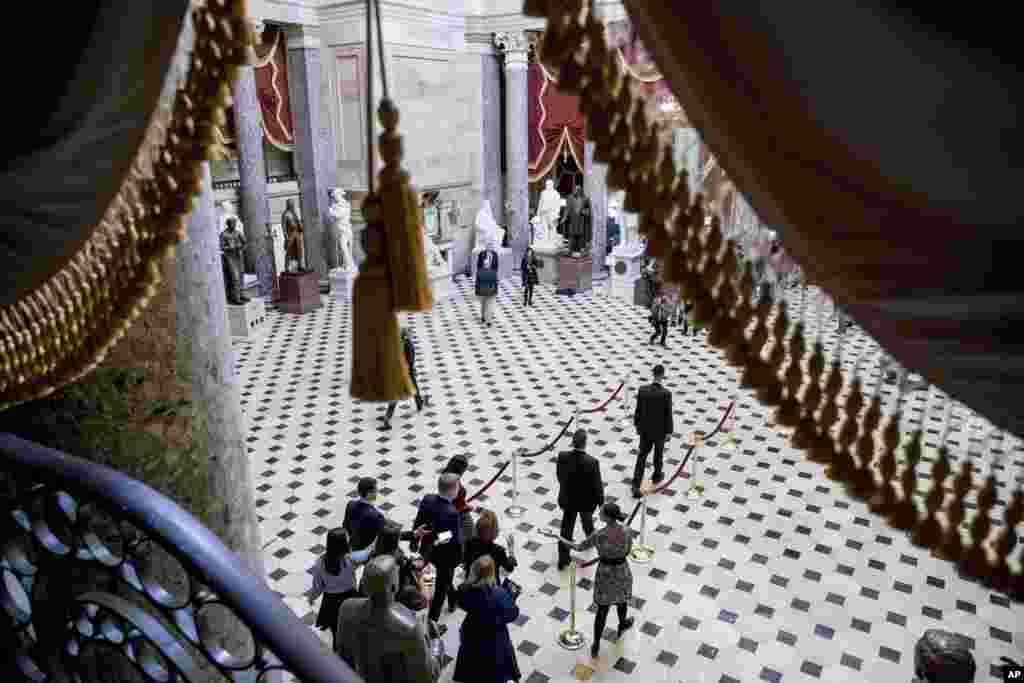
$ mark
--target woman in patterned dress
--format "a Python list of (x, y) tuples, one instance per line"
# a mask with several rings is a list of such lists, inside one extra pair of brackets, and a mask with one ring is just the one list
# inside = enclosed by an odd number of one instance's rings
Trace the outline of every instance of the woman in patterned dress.
[(564, 539), (560, 540), (579, 552), (592, 547), (597, 550), (599, 557), (594, 583), (594, 602), (597, 608), (591, 653), (594, 658), (598, 656), (601, 636), (604, 630), (609, 610), (612, 605), (616, 606), (619, 620), (618, 629), (619, 636), (634, 625), (634, 618), (627, 618), (628, 604), (632, 596), (632, 576), (628, 562), (632, 544), (631, 530), (621, 524), (627, 518), (617, 504), (612, 502), (602, 506), (601, 519), (607, 525), (579, 544)]

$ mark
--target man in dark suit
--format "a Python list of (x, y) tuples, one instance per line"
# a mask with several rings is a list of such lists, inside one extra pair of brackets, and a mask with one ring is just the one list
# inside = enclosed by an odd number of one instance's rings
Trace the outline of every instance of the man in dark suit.
[[(414, 398), (417, 407), (417, 411), (421, 411), (425, 404), (418, 385), (415, 364), (416, 350), (414, 344), (407, 328), (401, 328), (401, 337), (403, 345), (403, 351), (408, 368), (411, 380), (415, 390)], [(377, 417), (384, 420), (380, 430), (389, 430), (392, 428), (390, 423), (397, 405), (397, 401), (391, 401), (388, 405), (385, 415)]]
[(357, 486), (358, 498), (351, 501), (347, 504), (342, 527), (349, 533), (352, 551), (363, 550), (371, 545), (377, 537), (385, 523), (385, 517), (376, 507), (374, 503), (377, 497), (377, 483), (375, 479), (367, 477), (360, 479)]
[(463, 544), (462, 520), (453, 502), (459, 491), (459, 476), (451, 473), (446, 473), (439, 476), (438, 494), (428, 494), (421, 500), (413, 526), (417, 539), (412, 546), (414, 551), (418, 545), (423, 556), (429, 559), (436, 569), (434, 592), (429, 611), (429, 618), (434, 621), (438, 620), (447, 597), (453, 589), (452, 584), (456, 567), (461, 563), (461, 552)]
[[(560, 487), (558, 501), (563, 513), (561, 528), (561, 537), (571, 541), (578, 515), (585, 535), (589, 537), (594, 531), (593, 513), (596, 508), (604, 502), (604, 487), (602, 481), (599, 462), (593, 457), (585, 453), (587, 435), (584, 430), (580, 429), (574, 433), (572, 440), (572, 450), (559, 453), (556, 470)], [(569, 546), (559, 543), (558, 550), (559, 554), (558, 565), (559, 570), (564, 569), (569, 563)]]
[(652, 448), (654, 449), (654, 471), (651, 481), (656, 484), (663, 480), (663, 459), (664, 445), (667, 438), (674, 430), (673, 419), (672, 398), (671, 393), (661, 384), (665, 374), (665, 368), (659, 364), (653, 368), (653, 383), (640, 387), (638, 392), (634, 420), (640, 439), (632, 486), (634, 498), (639, 498), (647, 458)]

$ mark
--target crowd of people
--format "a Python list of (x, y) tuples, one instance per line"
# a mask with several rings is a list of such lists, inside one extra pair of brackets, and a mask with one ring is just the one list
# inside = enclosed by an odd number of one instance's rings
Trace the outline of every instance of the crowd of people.
[[(436, 682), (444, 654), (442, 612), (464, 611), (453, 677), (457, 683), (503, 683), (520, 680), (520, 672), (507, 626), (518, 619), (520, 586), (512, 579), (517, 566), (512, 535), (501, 544), (499, 520), (494, 511), (471, 506), (461, 477), (470, 469), (467, 455), (453, 456), (438, 475), (436, 493), (423, 495), (409, 529), (386, 517), (377, 505), (378, 483), (373, 477), (362, 478), (357, 485), (357, 496), (346, 505), (342, 526), (328, 531), (323, 555), (313, 567), (309, 603), (322, 599), (315, 622), (317, 628), (331, 631), (333, 649), (370, 683)], [(578, 428), (571, 437), (571, 448), (558, 454), (555, 474), (559, 483), (558, 504), (563, 514), (558, 546), (558, 570), (569, 566), (572, 551), (597, 550), (593, 598), (597, 608), (591, 654), (597, 658), (608, 612), (616, 606), (620, 635), (633, 625), (627, 609), (632, 593), (632, 576), (628, 563), (633, 534), (623, 524), (627, 517), (616, 503), (607, 500), (599, 461), (587, 453), (587, 431)], [(664, 366), (653, 368), (653, 382), (639, 390), (634, 420), (640, 439), (633, 490), (639, 496), (647, 455), (655, 449), (653, 483), (662, 481), (662, 450), (672, 428), (672, 396), (663, 386)], [(583, 542), (572, 541), (577, 519), (584, 529)], [(602, 527), (595, 530), (594, 515), (599, 509)], [(460, 567), (465, 579), (455, 586)], [(425, 611), (425, 620), (415, 616)]]

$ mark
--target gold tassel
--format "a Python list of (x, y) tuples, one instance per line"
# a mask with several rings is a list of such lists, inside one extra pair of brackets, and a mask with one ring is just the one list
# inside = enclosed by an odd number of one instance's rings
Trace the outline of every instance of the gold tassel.
[(996, 479), (994, 474), (990, 474), (978, 495), (975, 516), (971, 525), (971, 544), (962, 562), (962, 568), (967, 574), (987, 580), (991, 575), (993, 567), (986, 545), (992, 526), (990, 515), (996, 500)]
[(931, 471), (932, 486), (925, 500), (926, 516), (913, 531), (910, 541), (921, 548), (936, 548), (942, 540), (942, 528), (937, 517), (937, 513), (943, 506), (946, 494), (944, 486), (945, 480), (951, 472), (951, 468), (946, 447), (941, 447)]
[(353, 398), (371, 401), (395, 401), (410, 397), (414, 390), (403, 352), (396, 311), (429, 311), (432, 300), (427, 274), (421, 231), (418, 222), (415, 196), (409, 185), (408, 174), (400, 168), (402, 153), (401, 137), (396, 133), (399, 115), (392, 102), (386, 98), (381, 101), (378, 113), (384, 131), (379, 137), (379, 147), (384, 164), (379, 177), (379, 192), (364, 199), (363, 209), (366, 220), (366, 256), (353, 287), (353, 360), (350, 392)]
[(917, 474), (916, 469), (922, 454), (922, 433), (919, 428), (913, 434), (910, 441), (905, 448), (905, 463), (901, 478), (901, 498), (895, 507), (890, 519), (890, 525), (899, 530), (908, 531), (916, 528), (919, 521), (919, 514), (915, 498)]

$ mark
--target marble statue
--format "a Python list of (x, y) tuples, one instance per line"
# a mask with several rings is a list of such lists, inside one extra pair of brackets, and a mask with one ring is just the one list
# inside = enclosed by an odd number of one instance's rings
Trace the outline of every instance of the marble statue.
[[(300, 220), (296, 211), (293, 199), (287, 199), (285, 210), (282, 214), (281, 223), (285, 236), (285, 272), (305, 272), (304, 231)], [(293, 260), (295, 264), (295, 270), (290, 270)]]
[(333, 188), (328, 192), (330, 203), (328, 208), (329, 220), (334, 233), (337, 261), (337, 267), (346, 272), (352, 272), (356, 270), (353, 255), (352, 243), (353, 237), (351, 222), (351, 205), (345, 198), (345, 192), (340, 188)]
[(562, 249), (564, 245), (564, 240), (556, 230), (562, 208), (566, 205), (566, 200), (561, 197), (555, 188), (553, 180), (548, 179), (540, 197), (536, 213), (531, 223), (534, 227), (533, 244), (535, 248), (554, 251)]
[(372, 560), (365, 568), (362, 581), (368, 598), (352, 597), (340, 606), (335, 645), (336, 652), (368, 683), (434, 683), (440, 678), (440, 661), (444, 651), (439, 639), (430, 639), (422, 623), (412, 611), (394, 601), (399, 585), (397, 564), (392, 556), (382, 555)]
[(612, 251), (613, 255), (626, 258), (633, 258), (645, 252), (645, 242), (639, 237), (638, 220), (636, 214), (628, 213), (622, 210), (624, 195), (622, 191), (609, 196), (608, 217), (615, 217), (619, 224), (621, 237), (619, 243)]
[(234, 219), (238, 231), (244, 233), (244, 225), (240, 219), (235, 208), (235, 203), (231, 200), (223, 200), (218, 203), (219, 223), (219, 232), (223, 232), (226, 228), (229, 219)]
[(427, 227), (425, 222), (421, 224), (423, 236), (424, 249), (428, 270), (447, 269), (447, 264), (439, 248)]
[(229, 305), (243, 305), (250, 300), (242, 295), (244, 266), (243, 259), (246, 243), (243, 233), (238, 228), (238, 222), (236, 218), (230, 216), (225, 220), (226, 228), (220, 234), (220, 246), (227, 300)]
[(476, 216), (476, 240), (477, 248), (488, 248), (496, 250), (500, 246), (501, 240), (501, 230), (494, 218), (489, 200), (484, 200), (482, 205)]
[(582, 186), (576, 185), (573, 192), (566, 204), (566, 222), (565, 233), (570, 242), (570, 251), (574, 253), (582, 253), (587, 250), (591, 241), (592, 231), (591, 219), (592, 215), (590, 200), (583, 193)]

